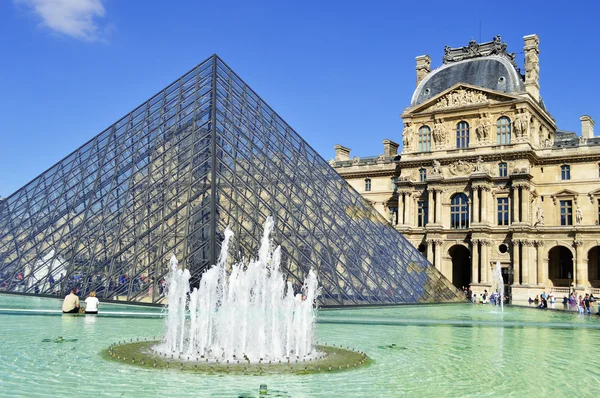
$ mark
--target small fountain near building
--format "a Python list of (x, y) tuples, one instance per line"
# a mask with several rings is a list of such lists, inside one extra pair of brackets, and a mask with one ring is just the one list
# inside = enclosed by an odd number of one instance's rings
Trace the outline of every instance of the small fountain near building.
[(312, 270), (308, 272), (300, 293), (294, 294), (292, 283), (286, 280), (280, 268), (281, 254), (280, 246), (273, 250), (270, 238), (274, 225), (274, 220), (270, 216), (266, 221), (257, 260), (248, 263), (240, 262), (227, 267), (228, 249), (234, 235), (229, 226), (225, 231), (218, 262), (203, 274), (199, 286), (190, 292), (190, 272), (180, 268), (175, 256), (171, 257), (168, 279), (168, 301), (165, 338), (160, 342), (138, 342), (131, 344), (111, 346), (107, 353), (110, 358), (138, 358), (138, 364), (168, 367), (170, 362), (176, 361), (175, 365), (181, 369), (215, 372), (251, 372), (256, 369), (260, 374), (267, 369), (272, 372), (291, 371), (298, 373), (344, 370), (368, 363), (369, 359), (361, 352), (326, 346), (317, 346), (315, 338), (316, 300), (320, 292), (316, 275)]
[(504, 281), (502, 275), (502, 268), (500, 262), (496, 262), (495, 266), (493, 270), (492, 280), (492, 284), (491, 291), (499, 294), (499, 300), (502, 312), (504, 311), (503, 304), (504, 306)]

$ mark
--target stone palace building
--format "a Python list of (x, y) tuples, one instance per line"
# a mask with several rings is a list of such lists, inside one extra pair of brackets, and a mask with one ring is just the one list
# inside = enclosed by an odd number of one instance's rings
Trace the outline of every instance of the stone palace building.
[(465, 47), (445, 48), (442, 66), (432, 70), (429, 55), (416, 57), (416, 87), (409, 105), (401, 115), (404, 123), (402, 152), (398, 154), (399, 143), (384, 139), (383, 155), (365, 158), (351, 157), (350, 149), (337, 144), (330, 164), (387, 219), (419, 249), (427, 259), (458, 287), (470, 285), (476, 293), (491, 289), (494, 266), (499, 261), (506, 285), (515, 300), (523, 300), (551, 290), (558, 296), (568, 293), (570, 288), (600, 294), (600, 137), (594, 137), (594, 122), (590, 116), (581, 116), (581, 133), (560, 130), (540, 97), (539, 74), (539, 40), (537, 35), (524, 36), (524, 75), (499, 35), (485, 44), (472, 41)]

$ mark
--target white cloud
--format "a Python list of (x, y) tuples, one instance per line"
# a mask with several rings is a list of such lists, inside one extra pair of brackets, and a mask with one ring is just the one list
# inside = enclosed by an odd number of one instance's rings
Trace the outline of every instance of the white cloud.
[(105, 16), (105, 10), (102, 0), (13, 0), (16, 5), (22, 4), (31, 9), (31, 11), (42, 19), (42, 25), (52, 30), (71, 37), (85, 41), (96, 41), (101, 39), (101, 31), (95, 19)]

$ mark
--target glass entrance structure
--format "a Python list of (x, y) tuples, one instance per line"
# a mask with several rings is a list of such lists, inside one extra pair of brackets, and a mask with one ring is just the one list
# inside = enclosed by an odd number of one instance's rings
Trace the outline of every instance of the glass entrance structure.
[(100, 299), (160, 303), (165, 296), (164, 279), (173, 252), (192, 274), (192, 284), (197, 284), (203, 271), (216, 262), (224, 229), (230, 224), (236, 236), (234, 253), (239, 257), (253, 257), (259, 245), (264, 220), (271, 214), (275, 219), (274, 240), (282, 246), (282, 265), (297, 289), (309, 269), (314, 268), (323, 288), (321, 305), (387, 304), (461, 300), (461, 294), (400, 234), (355, 191), (320, 156), (215, 54), (180, 78), (0, 203), (0, 291), (40, 294), (63, 295), (75, 286), (83, 296), (94, 289)]

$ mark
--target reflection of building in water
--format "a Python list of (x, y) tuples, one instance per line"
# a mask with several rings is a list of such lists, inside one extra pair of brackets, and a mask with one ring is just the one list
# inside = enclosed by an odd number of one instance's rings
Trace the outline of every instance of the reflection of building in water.
[(83, 295), (94, 289), (104, 299), (161, 302), (165, 293), (164, 278), (173, 252), (192, 273), (192, 283), (196, 285), (204, 269), (216, 262), (223, 231), (230, 224), (235, 232), (232, 257), (255, 257), (264, 221), (269, 214), (275, 216), (274, 240), (282, 245), (282, 264), (297, 290), (310, 268), (315, 269), (323, 289), (321, 303), (335, 305), (438, 301), (456, 300), (461, 295), (396, 231), (238, 77), (215, 56), (200, 65), (5, 200), (0, 209), (0, 289), (30, 293), (63, 294), (75, 286)]
[(367, 199), (373, 201), (379, 212), (410, 240), (435, 266), (458, 287), (471, 285), (477, 293), (491, 287), (492, 267), (497, 261), (502, 263), (505, 281), (509, 280), (514, 298), (524, 298), (552, 290), (562, 296), (572, 283), (577, 289), (600, 293), (600, 247), (598, 243), (600, 208), (600, 139), (593, 134), (594, 121), (588, 116), (581, 116), (581, 134), (559, 130), (539, 94), (538, 36), (533, 35), (524, 37), (524, 75), (517, 66), (514, 54), (509, 53), (499, 37), (488, 43), (470, 43), (467, 47), (446, 48), (442, 66), (432, 70), (430, 56), (417, 57), (417, 85), (409, 106), (402, 115), (405, 126), (402, 135), (403, 147), (400, 156), (389, 140), (384, 141), (384, 153), (378, 158), (351, 159), (349, 149), (336, 145), (336, 158), (330, 164)]

